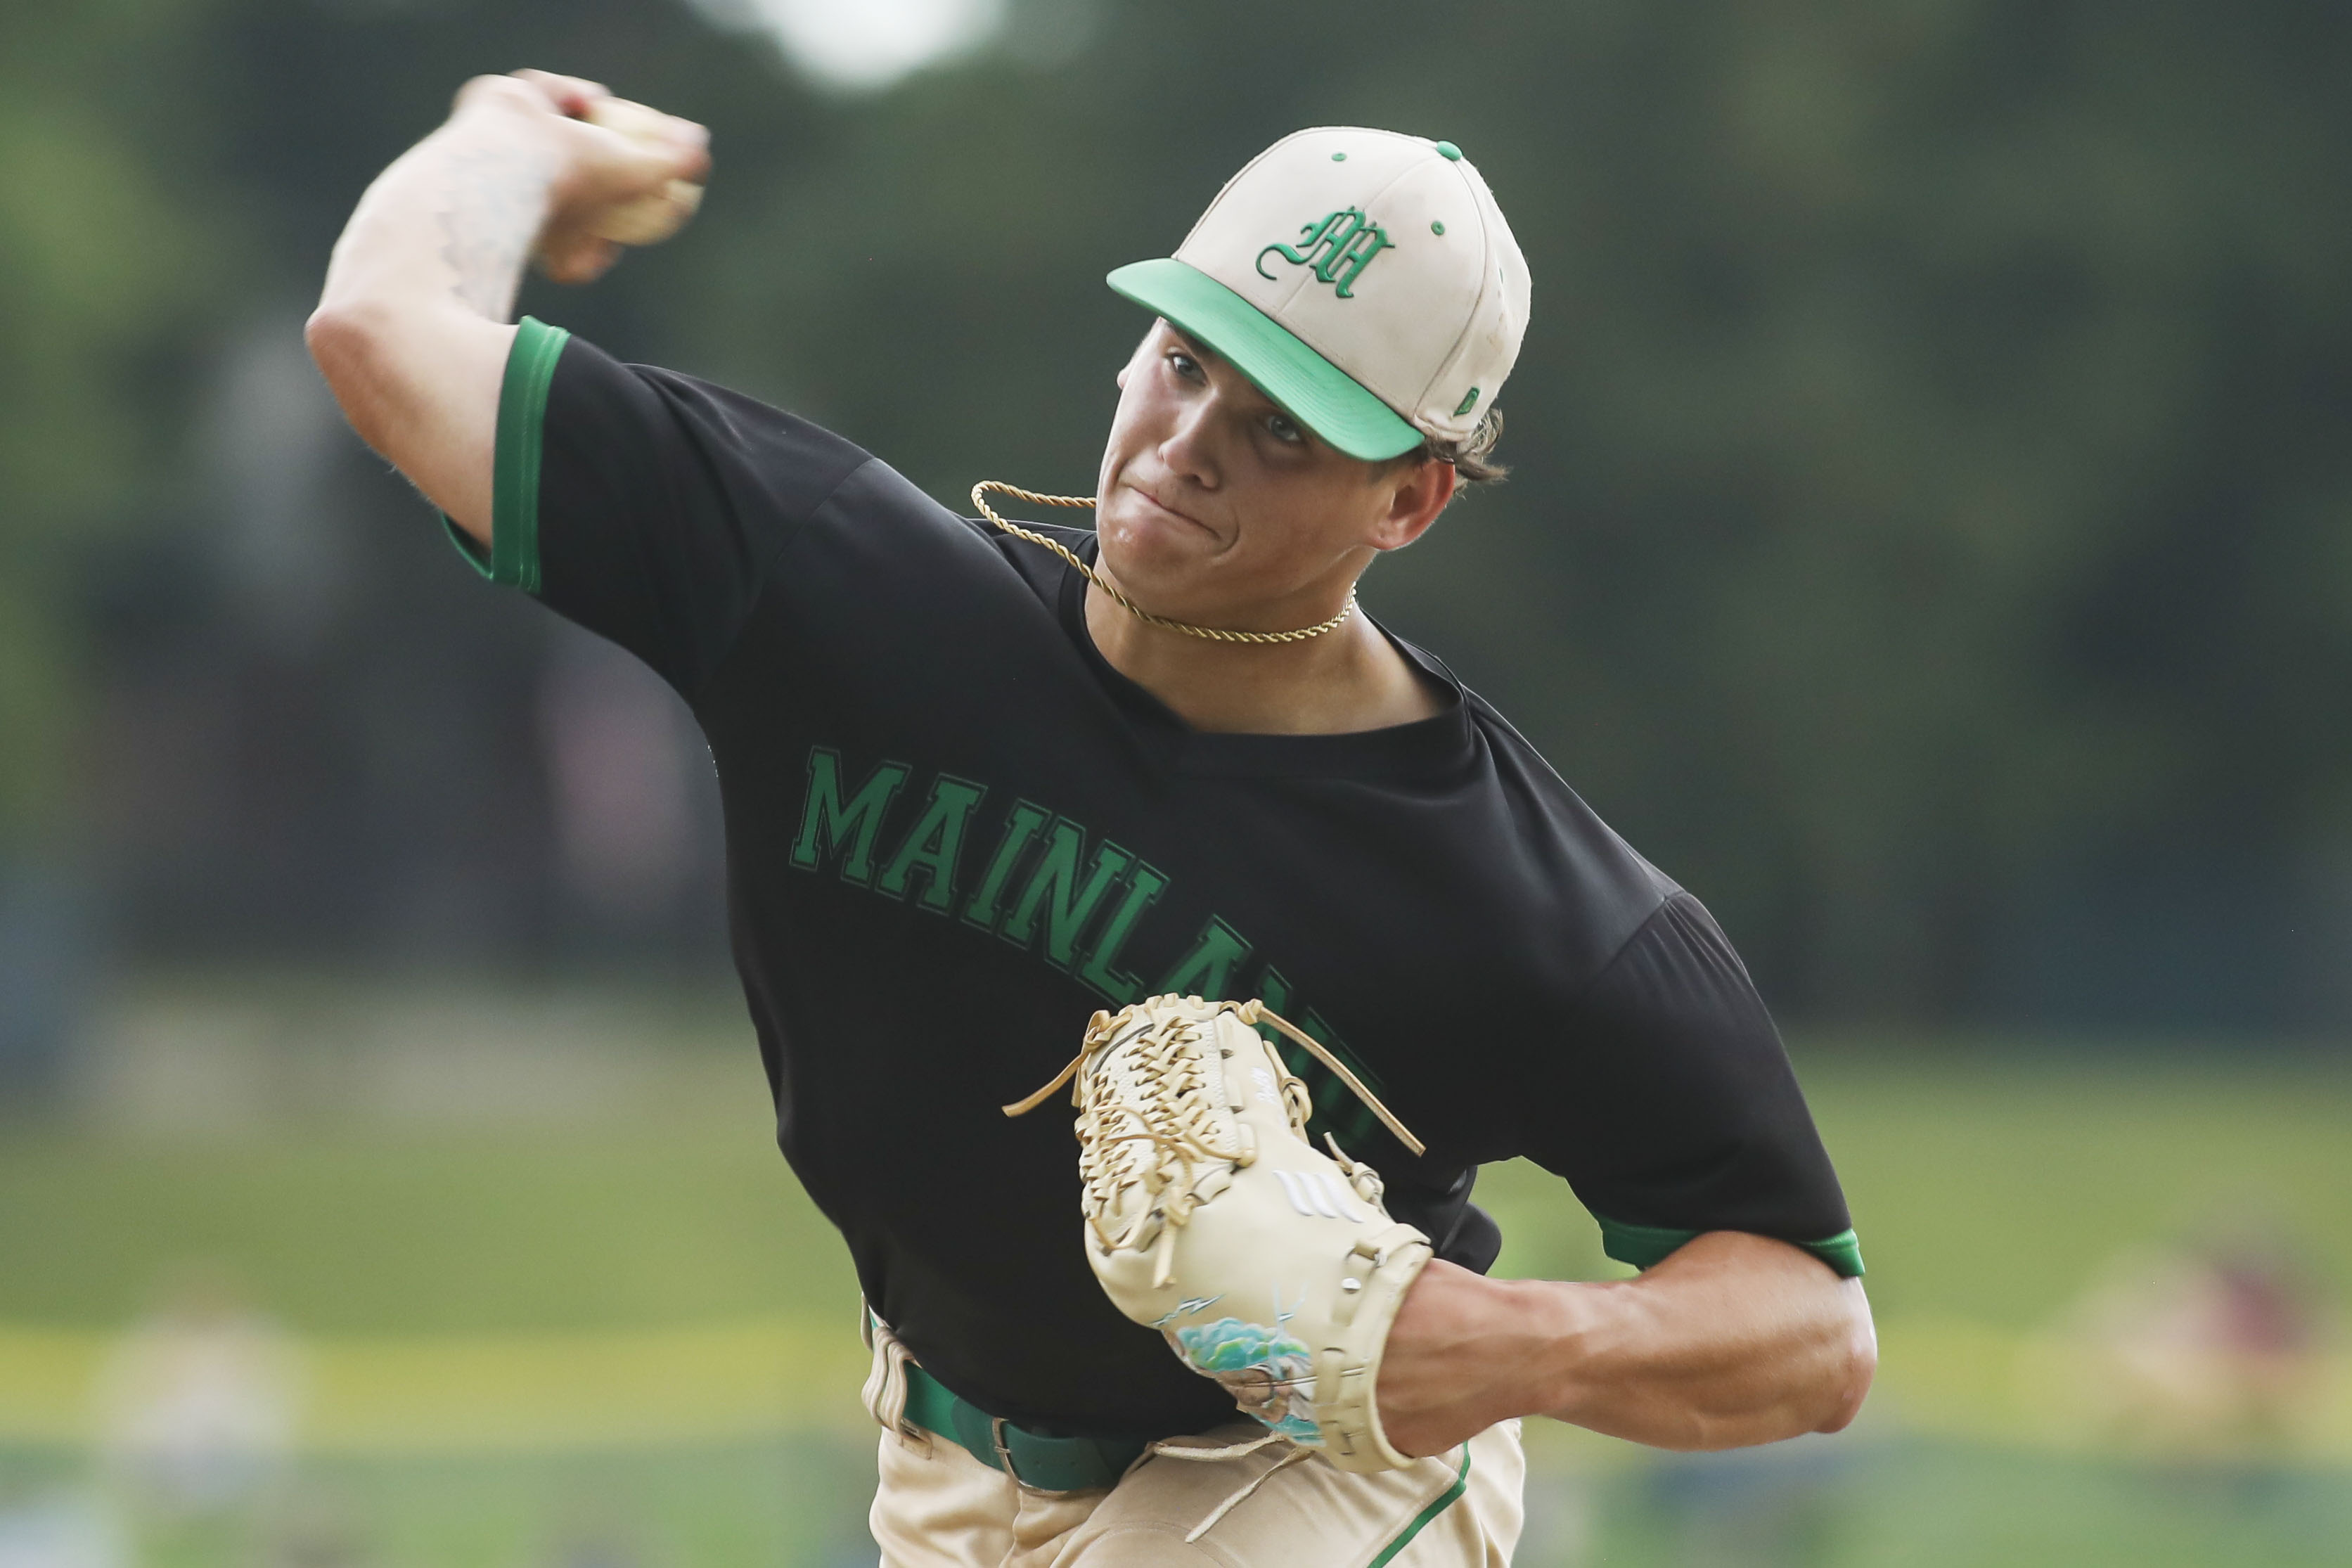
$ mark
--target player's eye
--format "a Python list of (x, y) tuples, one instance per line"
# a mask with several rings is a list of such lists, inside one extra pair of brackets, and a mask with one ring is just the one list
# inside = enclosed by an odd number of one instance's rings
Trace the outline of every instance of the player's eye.
[(1286, 445), (1300, 445), (1305, 441), (1305, 432), (1286, 415), (1276, 413), (1266, 416), (1265, 423), (1267, 430), (1277, 441)]
[(1169, 350), (1166, 354), (1166, 361), (1176, 374), (1189, 380), (1202, 380), (1204, 376), (1197, 361), (1181, 350)]

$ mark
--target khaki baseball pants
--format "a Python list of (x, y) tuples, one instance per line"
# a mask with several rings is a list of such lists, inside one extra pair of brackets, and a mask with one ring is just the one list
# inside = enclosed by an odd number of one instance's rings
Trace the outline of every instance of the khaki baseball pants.
[(1248, 1419), (1158, 1447), (1109, 1489), (1054, 1494), (1027, 1491), (954, 1443), (903, 1424), (905, 1351), (879, 1328), (866, 1403), (885, 1429), (878, 1450), (879, 1483), (869, 1518), (884, 1568), (1506, 1568), (1521, 1528), (1524, 1463), (1517, 1421), (1503, 1423), (1445, 1455), (1424, 1458), (1407, 1469), (1368, 1475), (1344, 1473), (1309, 1452), (1275, 1442), (1228, 1457), (1185, 1457), (1250, 1446), (1267, 1434)]

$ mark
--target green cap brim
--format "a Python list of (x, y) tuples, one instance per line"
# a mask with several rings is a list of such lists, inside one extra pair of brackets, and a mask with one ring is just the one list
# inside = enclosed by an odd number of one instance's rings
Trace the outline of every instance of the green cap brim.
[(1339, 451), (1361, 460), (1383, 462), (1421, 446), (1423, 436), (1370, 391), (1233, 290), (1184, 262), (1168, 257), (1123, 266), (1108, 274), (1106, 280), (1116, 292), (1154, 311), (1227, 360), (1279, 406)]

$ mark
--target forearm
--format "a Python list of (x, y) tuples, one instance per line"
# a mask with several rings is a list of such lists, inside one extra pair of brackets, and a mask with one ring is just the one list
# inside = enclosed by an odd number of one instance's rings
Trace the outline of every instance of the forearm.
[(551, 209), (562, 149), (550, 133), (552, 115), (520, 100), (530, 89), (499, 82), (488, 90), (473, 89), (454, 117), (388, 167), (365, 192), (333, 251), (320, 305), (305, 334), (316, 360), (355, 431), (460, 524), (487, 543), (490, 527), (490, 473), (499, 385), (514, 328), (507, 324), (524, 268)]
[(320, 310), (371, 309), (409, 315), (449, 312), (499, 324), (508, 321), (532, 247), (550, 213), (561, 151), (536, 117), (498, 98), (478, 99), (395, 161), (368, 187), (334, 248), (320, 300)]
[(1820, 1262), (1784, 1244), (1735, 1232), (1700, 1237), (1634, 1280), (1553, 1286), (1560, 1331), (1550, 1345), (1544, 1414), (1601, 1432), (1666, 1448), (1713, 1450), (1843, 1427), (1857, 1412), (1875, 1366), (1875, 1341), (1861, 1281), (1837, 1279)]
[(1699, 1237), (1635, 1279), (1595, 1284), (1487, 1279), (1446, 1263), (1431, 1263), (1401, 1308), (1381, 1375), (1378, 1402), (1391, 1440), (1407, 1453), (1436, 1453), (1505, 1418), (1543, 1414), (1626, 1439), (1678, 1450), (1739, 1447), (1843, 1426), (1858, 1409), (1876, 1363), (1868, 1307), (1858, 1280), (1841, 1279), (1806, 1253), (1780, 1242), (1727, 1231)]

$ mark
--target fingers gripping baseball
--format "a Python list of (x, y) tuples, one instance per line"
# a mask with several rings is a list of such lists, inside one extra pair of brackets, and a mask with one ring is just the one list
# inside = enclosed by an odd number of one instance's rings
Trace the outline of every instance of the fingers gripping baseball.
[(526, 69), (508, 76), (480, 77), (466, 84), (457, 96), (457, 112), (505, 112), (531, 118), (556, 155), (549, 213), (533, 251), (541, 271), (559, 282), (585, 283), (610, 268), (624, 247), (656, 243), (677, 233), (697, 210), (710, 165), (706, 128), (612, 94), (596, 81)]
[(707, 135), (702, 127), (626, 100), (606, 97), (588, 103), (583, 117), (589, 124), (617, 135), (644, 155), (661, 164), (661, 184), (653, 190), (596, 208), (585, 221), (588, 231), (598, 237), (627, 247), (656, 243), (677, 234), (698, 208), (704, 187), (700, 181), (708, 167)]

